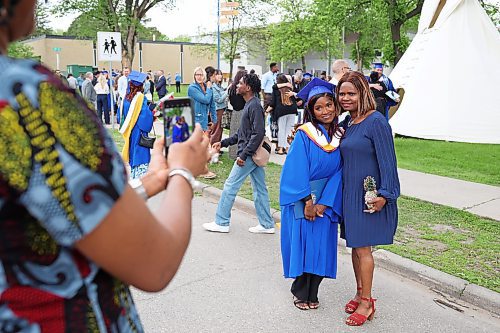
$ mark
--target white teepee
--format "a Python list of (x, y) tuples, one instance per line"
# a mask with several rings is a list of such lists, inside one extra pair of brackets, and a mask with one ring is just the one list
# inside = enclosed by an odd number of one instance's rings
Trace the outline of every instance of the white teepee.
[(447, 0), (432, 28), (430, 26), (439, 4), (439, 0), (426, 0), (423, 6), (418, 31), (410, 46), (390, 75), (396, 87), (404, 88), (405, 94), (398, 111), (390, 120), (391, 126), (396, 133), (408, 136), (421, 138), (464, 142), (500, 144), (500, 34), (477, 0)]

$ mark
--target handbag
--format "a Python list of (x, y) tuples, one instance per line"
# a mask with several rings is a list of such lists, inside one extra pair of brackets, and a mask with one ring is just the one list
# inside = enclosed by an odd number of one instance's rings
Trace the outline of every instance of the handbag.
[(269, 161), (271, 152), (271, 143), (268, 137), (266, 136), (265, 135), (261, 143), (252, 157), (252, 158), (254, 162), (257, 166), (262, 167), (266, 166)]
[(232, 114), (232, 110), (229, 110), (227, 107), (223, 112), (221, 121), (221, 125), (223, 129), (230, 129), (231, 120)]
[(155, 136), (150, 138), (148, 133), (145, 134), (141, 132), (140, 140), (139, 141), (139, 145), (146, 148), (152, 149), (154, 145), (154, 143), (156, 139), (156, 135), (154, 127), (154, 124), (153, 127), (153, 132)]

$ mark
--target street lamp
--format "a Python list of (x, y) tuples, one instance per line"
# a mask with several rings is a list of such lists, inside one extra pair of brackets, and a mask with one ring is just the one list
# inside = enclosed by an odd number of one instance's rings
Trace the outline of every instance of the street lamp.
[[(218, 0), (217, 13), (217, 68), (220, 69), (220, 23), (224, 24), (229, 22), (229, 17), (235, 16), (239, 14), (239, 11), (236, 9), (241, 5), (235, 1), (220, 3), (222, 1)], [(225, 9), (221, 10), (221, 8), (222, 7)]]

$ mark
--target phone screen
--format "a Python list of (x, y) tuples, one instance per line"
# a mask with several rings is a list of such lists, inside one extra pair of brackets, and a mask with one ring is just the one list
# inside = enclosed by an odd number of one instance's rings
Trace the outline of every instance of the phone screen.
[(165, 156), (167, 156), (169, 147), (172, 143), (183, 142), (188, 139), (194, 128), (194, 111), (191, 98), (175, 98), (173, 99), (169, 99), (163, 102), (163, 116), (164, 126), (165, 148)]

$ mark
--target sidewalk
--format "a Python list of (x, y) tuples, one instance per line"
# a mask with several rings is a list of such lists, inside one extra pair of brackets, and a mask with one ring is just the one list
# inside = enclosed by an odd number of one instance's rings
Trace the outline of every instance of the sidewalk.
[[(500, 221), (500, 187), (476, 183), (419, 172), (402, 169), (398, 169), (402, 195), (416, 198), (422, 200), (463, 210), (484, 217)], [(286, 155), (276, 155), (273, 150), (271, 157), (271, 161), (277, 164), (283, 165)]]
[[(205, 231), (201, 225), (213, 220), (218, 199), (195, 196), (193, 204), (193, 225), (191, 242), (179, 271), (168, 287), (160, 293), (151, 294), (133, 290), (134, 298), (146, 332), (338, 332), (389, 332), (393, 333), (474, 332), (500, 332), (500, 320), (460, 300), (453, 301), (452, 297), (435, 292), (420, 284), (383, 269), (377, 260), (374, 283), (374, 295), (377, 299), (375, 319), (360, 327), (349, 327), (345, 325), (344, 305), (353, 294), (355, 287), (350, 256), (343, 247), (339, 247), (338, 262), (338, 275), (336, 280), (327, 279), (322, 283), (319, 294), (320, 306), (318, 310), (300, 311), (293, 306), (290, 290), (291, 280), (283, 279), (279, 231), (274, 235), (254, 235), (246, 230), (257, 223), (255, 215), (246, 213), (238, 209), (233, 209), (230, 234), (218, 234)], [(148, 205), (154, 210), (160, 205), (161, 194), (148, 201)], [(456, 305), (462, 313), (440, 303)]]

